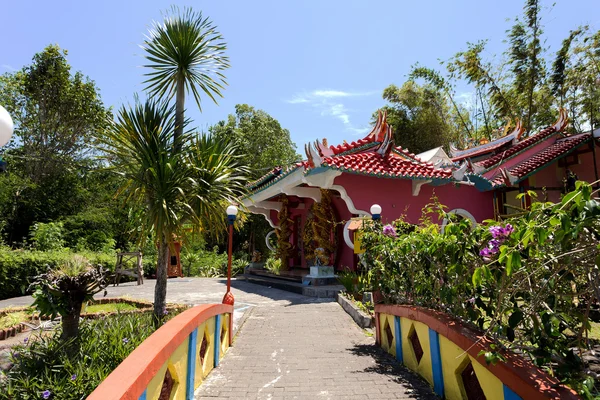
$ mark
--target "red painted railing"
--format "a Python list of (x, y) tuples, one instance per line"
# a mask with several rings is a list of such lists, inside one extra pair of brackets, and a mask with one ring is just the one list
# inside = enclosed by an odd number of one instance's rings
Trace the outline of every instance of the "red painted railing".
[[(88, 400), (106, 400), (119, 399), (138, 400), (144, 393), (150, 382), (179, 346), (204, 322), (217, 315), (230, 314), (229, 329), (231, 333), (233, 306), (222, 304), (214, 304), (212, 305), (200, 305), (187, 310), (173, 318), (155, 332), (137, 348), (100, 384), (88, 398)], [(231, 344), (231, 335), (229, 335), (229, 344)]]

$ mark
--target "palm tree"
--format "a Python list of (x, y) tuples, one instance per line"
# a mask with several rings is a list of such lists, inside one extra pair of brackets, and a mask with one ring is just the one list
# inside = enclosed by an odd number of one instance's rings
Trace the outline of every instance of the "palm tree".
[(162, 23), (154, 22), (142, 46), (146, 53), (146, 58), (150, 63), (144, 66), (154, 70), (146, 74), (149, 78), (144, 82), (150, 95), (162, 98), (176, 98), (175, 139), (183, 135), (185, 95), (191, 91), (198, 106), (201, 111), (201, 103), (200, 92), (204, 93), (216, 103), (216, 96), (222, 97), (221, 91), (227, 83), (222, 71), (229, 67), (229, 58), (225, 55), (226, 45), (221, 36), (208, 18), (203, 18), (202, 13), (185, 7), (182, 13), (178, 8), (173, 7)]
[(115, 123), (103, 139), (103, 150), (114, 171), (123, 176), (124, 182), (118, 193), (128, 201), (143, 208), (144, 212), (139, 214), (139, 221), (143, 232), (153, 232), (158, 244), (158, 255), (154, 309), (155, 321), (160, 321), (165, 305), (167, 280), (168, 250), (178, 236), (182, 234), (183, 225), (187, 223), (213, 234), (225, 231), (224, 204), (244, 194), (246, 169), (239, 164), (234, 145), (223, 143), (209, 135), (194, 135), (189, 130), (175, 136), (175, 110), (166, 100), (150, 100), (142, 104), (136, 100), (136, 105), (128, 108), (124, 106), (120, 109)]

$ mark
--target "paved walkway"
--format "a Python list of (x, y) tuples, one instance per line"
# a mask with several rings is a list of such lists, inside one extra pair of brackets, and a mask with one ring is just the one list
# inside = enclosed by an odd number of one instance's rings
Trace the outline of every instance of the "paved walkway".
[(268, 292), (272, 300), (252, 309), (234, 342), (218, 368), (214, 369), (196, 392), (196, 399), (322, 399), (436, 399), (428, 385), (415, 375), (397, 364), (393, 358), (374, 345), (374, 338), (358, 327), (336, 302), (319, 300), (272, 289)]
[[(245, 314), (245, 322), (234, 342), (234, 346), (227, 352), (219, 367), (215, 369), (197, 391), (196, 398), (247, 399), (407, 399), (436, 399), (428, 385), (414, 374), (397, 364), (393, 358), (374, 345), (374, 339), (359, 328), (337, 303), (330, 300), (313, 298), (241, 281), (233, 281), (232, 290), (236, 300), (235, 323)], [(188, 304), (219, 303), (225, 291), (225, 279), (180, 278), (168, 280), (167, 301)], [(155, 280), (146, 280), (142, 286), (130, 283), (108, 288), (108, 297), (126, 296), (153, 301)], [(0, 309), (9, 306), (32, 304), (32, 297), (27, 296), (0, 301)]]

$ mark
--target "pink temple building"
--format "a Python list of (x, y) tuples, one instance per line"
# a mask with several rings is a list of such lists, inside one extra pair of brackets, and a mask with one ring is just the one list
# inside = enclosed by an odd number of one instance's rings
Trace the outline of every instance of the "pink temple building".
[(323, 189), (327, 189), (336, 223), (332, 229), (331, 238), (334, 250), (330, 256), (330, 263), (336, 271), (357, 268), (358, 258), (354, 252), (352, 219), (358, 217), (370, 217), (369, 209), (374, 203), (382, 207), (381, 219), (385, 224), (403, 216), (406, 222), (417, 224), (423, 207), (429, 203), (434, 194), (450, 211), (476, 222), (503, 217), (528, 206), (529, 197), (517, 201), (516, 194), (530, 190), (536, 191), (539, 200), (557, 201), (575, 178), (590, 182), (597, 181), (600, 170), (596, 161), (598, 156), (596, 143), (600, 134), (600, 130), (576, 135), (564, 134), (568, 121), (566, 112), (562, 111), (555, 124), (524, 138), (524, 131), (520, 124), (511, 132), (498, 139), (464, 150), (451, 149), (449, 156), (440, 148), (416, 155), (405, 149), (394, 145), (392, 131), (384, 115), (380, 115), (374, 128), (364, 139), (335, 146), (327, 144), (325, 139), (305, 146), (307, 160), (291, 166), (276, 168), (249, 185), (250, 194), (243, 202), (250, 212), (263, 215), (274, 229), (279, 229), (279, 218), (283, 206), (288, 217), (290, 250), (287, 267), (305, 269), (312, 265), (311, 255), (305, 254), (311, 237), (304, 229), (314, 217), (315, 205), (322, 200)]

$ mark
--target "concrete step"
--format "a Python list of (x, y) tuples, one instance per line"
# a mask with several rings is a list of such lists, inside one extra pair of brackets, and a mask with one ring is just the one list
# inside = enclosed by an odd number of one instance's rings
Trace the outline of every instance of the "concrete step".
[(307, 286), (300, 283), (276, 278), (247, 274), (238, 277), (238, 279), (242, 278), (248, 282), (292, 292), (310, 297), (325, 298), (330, 298), (335, 299), (339, 292), (345, 288), (341, 285), (308, 286)]

